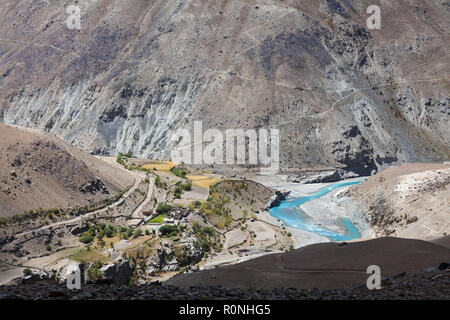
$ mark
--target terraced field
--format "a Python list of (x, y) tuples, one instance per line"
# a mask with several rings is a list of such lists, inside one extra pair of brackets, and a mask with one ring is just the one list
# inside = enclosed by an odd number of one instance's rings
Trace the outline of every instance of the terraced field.
[(151, 162), (146, 164), (142, 165), (142, 168), (150, 170), (165, 171), (169, 171), (169, 170), (177, 165), (176, 163), (168, 161), (160, 161), (152, 160)]
[(193, 182), (193, 184), (199, 187), (208, 188), (213, 184), (220, 181), (212, 177), (204, 175), (188, 175), (187, 178)]

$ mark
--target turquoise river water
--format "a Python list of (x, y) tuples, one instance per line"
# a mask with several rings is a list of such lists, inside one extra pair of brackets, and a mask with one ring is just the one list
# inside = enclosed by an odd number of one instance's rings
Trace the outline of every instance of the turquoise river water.
[(336, 223), (342, 231), (340, 232), (328, 229), (316, 222), (300, 208), (301, 205), (307, 202), (320, 197), (338, 188), (356, 184), (363, 182), (360, 180), (355, 181), (347, 181), (335, 183), (320, 189), (314, 193), (306, 196), (289, 198), (281, 202), (280, 206), (270, 209), (270, 214), (274, 217), (280, 219), (285, 225), (314, 233), (326, 237), (332, 241), (343, 241), (355, 239), (361, 237), (361, 234), (351, 220), (345, 217), (337, 217)]

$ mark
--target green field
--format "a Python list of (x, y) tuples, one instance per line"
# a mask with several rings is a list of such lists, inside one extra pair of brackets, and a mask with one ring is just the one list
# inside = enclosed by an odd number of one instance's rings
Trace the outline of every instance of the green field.
[(150, 223), (162, 223), (164, 218), (168, 217), (167, 216), (167, 214), (160, 214), (154, 218), (150, 220)]

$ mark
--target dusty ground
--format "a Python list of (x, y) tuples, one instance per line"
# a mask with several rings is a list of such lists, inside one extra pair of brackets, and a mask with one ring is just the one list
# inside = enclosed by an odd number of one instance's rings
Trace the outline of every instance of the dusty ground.
[[(132, 185), (134, 181), (133, 177), (120, 167), (108, 163), (43, 132), (0, 124), (0, 217), (7, 217), (16, 214), (21, 214), (26, 210), (76, 207), (96, 203), (114, 195)], [(108, 189), (108, 194), (101, 189), (88, 190), (82, 191), (89, 183), (95, 182), (99, 177)]]
[(325, 243), (311, 245), (282, 254), (272, 254), (261, 257), (236, 265), (220, 267), (212, 270), (180, 275), (168, 280), (165, 284), (185, 287), (194, 286), (208, 286), (219, 285), (230, 288), (260, 288), (269, 289), (285, 287), (301, 289), (329, 289), (359, 286), (365, 286), (368, 277), (367, 266), (376, 265), (380, 267), (382, 276), (391, 278), (404, 272), (409, 275), (420, 272), (427, 268), (437, 266), (442, 263), (450, 260), (450, 249), (426, 241), (395, 238), (389, 237), (345, 244)]
[(173, 202), (174, 204), (179, 205), (187, 206), (194, 201), (206, 201), (208, 197), (209, 192), (209, 188), (204, 188), (193, 185), (191, 191), (186, 191), (181, 195), (181, 199), (175, 199)]
[(434, 271), (423, 272), (415, 275), (406, 275), (390, 279), (382, 282), (381, 290), (368, 290), (366, 286), (359, 286), (355, 288), (328, 290), (284, 288), (278, 288), (269, 290), (249, 288), (245, 289), (234, 289), (212, 286), (205, 287), (197, 286), (188, 288), (169, 286), (162, 286), (157, 283), (131, 288), (126, 286), (89, 284), (84, 285), (81, 290), (70, 290), (64, 285), (59, 285), (43, 281), (35, 284), (0, 287), (0, 300), (42, 299), (47, 300), (64, 300), (68, 299), (75, 300), (159, 300), (190, 300), (194, 299), (205, 300), (246, 300), (250, 299), (265, 300), (369, 300), (377, 299), (382, 300), (388, 299), (393, 300), (444, 299), (449, 301), (450, 269), (442, 270), (435, 269)]
[(428, 163), (413, 163), (392, 167), (375, 175), (359, 185), (352, 187), (346, 195), (352, 196), (357, 201), (361, 203), (360, 208), (370, 220), (373, 229), (377, 235), (389, 235), (408, 238), (424, 239), (428, 240), (445, 236), (450, 233), (450, 164)]

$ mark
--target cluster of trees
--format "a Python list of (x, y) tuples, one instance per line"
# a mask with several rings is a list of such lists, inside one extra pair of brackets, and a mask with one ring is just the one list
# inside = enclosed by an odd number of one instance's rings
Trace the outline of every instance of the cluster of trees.
[(180, 199), (183, 192), (184, 191), (190, 191), (192, 188), (192, 184), (191, 182), (188, 182), (184, 183), (178, 183), (174, 191), (174, 196), (176, 199)]
[(142, 231), (143, 230), (139, 229), (134, 230), (131, 226), (127, 227), (122, 226), (119, 230), (119, 234), (121, 239), (127, 239), (139, 237), (141, 234), (142, 236)]
[(232, 220), (229, 214), (231, 213), (231, 209), (225, 205), (230, 202), (230, 198), (221, 192), (213, 188), (210, 190), (210, 194), (206, 202), (203, 202), (200, 206), (200, 212), (208, 217), (216, 216), (215, 217), (220, 219), (221, 222), (218, 222), (216, 226), (220, 229), (227, 227), (231, 224)]
[[(118, 229), (112, 225), (106, 225), (104, 222), (95, 226), (91, 226), (88, 231), (85, 232), (84, 231), (79, 240), (83, 243), (88, 244), (93, 242), (95, 238), (97, 238), (101, 246), (105, 246), (104, 238), (111, 238), (115, 236), (115, 235), (119, 235), (121, 239), (125, 239), (136, 238), (144, 234), (144, 232), (139, 228), (135, 230), (130, 226), (126, 227), (123, 226)], [(149, 234), (148, 230), (145, 234)], [(110, 246), (113, 247), (113, 245)]]
[(175, 166), (177, 167), (172, 167), (170, 170), (173, 174), (177, 176), (182, 178), (186, 178), (186, 176), (187, 172), (183, 169), (182, 168)]
[(159, 203), (156, 209), (156, 212), (159, 214), (165, 214), (169, 212), (169, 211), (174, 207), (168, 204), (165, 204)]
[(94, 281), (98, 280), (102, 278), (102, 275), (100, 270), (103, 265), (100, 261), (93, 263), (87, 270), (88, 277), (89, 279)]
[(192, 202), (189, 205), (189, 209), (192, 211), (196, 209), (201, 207), (202, 203), (200, 200), (196, 200)]
[(115, 226), (111, 225), (106, 225), (106, 223), (100, 223), (102, 224), (94, 225), (90, 226), (89, 230), (84, 232), (83, 233), (80, 238), (81, 242), (86, 244), (90, 243), (94, 241), (94, 240), (96, 236), (98, 240), (104, 244), (103, 238), (105, 237), (110, 238), (114, 237), (115, 234), (117, 234), (117, 230)]
[(138, 166), (134, 163), (129, 161), (128, 159), (132, 158), (132, 156), (133, 156), (131, 152), (126, 153), (128, 154), (120, 153), (118, 154), (116, 160), (116, 162), (120, 164), (126, 168), (124, 169), (131, 170), (136, 170), (143, 171), (149, 173), (152, 171), (147, 169), (146, 169), (140, 166)]
[(180, 230), (181, 230), (179, 226), (178, 225), (168, 224), (160, 227), (159, 230), (162, 235), (162, 236), (171, 237), (177, 235)]
[(121, 153), (118, 154), (116, 160), (116, 162), (120, 164), (125, 166), (125, 164), (124, 159), (131, 158), (132, 156), (132, 154), (130, 150), (127, 154)]
[(194, 247), (198, 250), (202, 251), (204, 253), (209, 253), (213, 249), (218, 249), (221, 245), (216, 232), (213, 228), (209, 227), (202, 227), (198, 222), (194, 222), (192, 226), (192, 230), (195, 235), (197, 239), (194, 243)]

